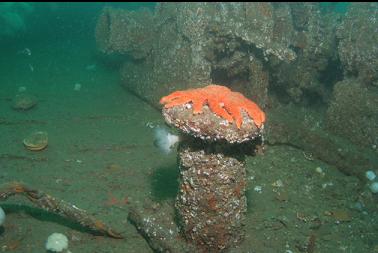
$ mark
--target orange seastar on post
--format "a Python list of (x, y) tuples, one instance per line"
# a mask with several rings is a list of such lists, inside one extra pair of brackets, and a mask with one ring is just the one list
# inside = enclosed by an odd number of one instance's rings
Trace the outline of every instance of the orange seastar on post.
[(192, 89), (181, 91), (176, 91), (160, 99), (160, 103), (164, 104), (165, 108), (169, 108), (180, 105), (191, 103), (193, 110), (193, 114), (202, 113), (202, 107), (207, 104), (211, 111), (217, 115), (225, 119), (230, 123), (234, 122), (239, 129), (243, 122), (241, 110), (244, 110), (254, 122), (257, 127), (261, 128), (266, 119), (265, 114), (256, 103), (248, 99), (241, 93), (232, 91), (228, 88), (224, 86), (212, 84), (202, 88)]

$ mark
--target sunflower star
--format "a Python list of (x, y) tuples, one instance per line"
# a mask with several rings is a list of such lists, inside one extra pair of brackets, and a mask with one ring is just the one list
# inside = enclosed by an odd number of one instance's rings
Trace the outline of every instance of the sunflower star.
[(257, 127), (260, 129), (265, 121), (265, 113), (261, 110), (257, 104), (250, 100), (240, 93), (231, 91), (230, 89), (224, 86), (216, 85), (212, 84), (202, 88), (192, 89), (181, 91), (176, 91), (160, 99), (160, 103), (164, 105), (165, 108), (170, 108), (179, 105), (190, 103), (192, 104), (193, 114), (202, 113), (202, 108), (206, 103), (212, 112), (225, 119), (230, 123), (234, 122), (239, 129), (243, 122), (243, 117), (241, 111), (242, 108), (254, 122)]

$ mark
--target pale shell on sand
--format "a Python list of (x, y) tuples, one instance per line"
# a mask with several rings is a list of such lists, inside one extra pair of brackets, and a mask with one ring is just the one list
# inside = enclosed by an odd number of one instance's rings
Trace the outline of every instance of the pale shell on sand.
[(33, 95), (25, 93), (20, 93), (15, 96), (12, 102), (12, 105), (13, 109), (17, 110), (24, 111), (28, 110), (32, 108), (36, 105), (38, 101), (36, 97)]
[(36, 131), (32, 133), (27, 137), (23, 140), (23, 144), (24, 144), (26, 148), (32, 151), (38, 151), (42, 150), (46, 148), (48, 144), (48, 136), (47, 132), (41, 131)]

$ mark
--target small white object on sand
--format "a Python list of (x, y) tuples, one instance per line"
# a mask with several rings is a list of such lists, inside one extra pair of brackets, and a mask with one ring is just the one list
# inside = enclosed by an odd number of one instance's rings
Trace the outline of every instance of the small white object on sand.
[(365, 172), (365, 175), (368, 180), (373, 181), (376, 177), (376, 175), (374, 171), (370, 170), (369, 170)]
[(25, 86), (22, 86), (18, 87), (18, 92), (25, 92), (27, 88)]
[(378, 193), (378, 182), (373, 182), (369, 187), (372, 193)]
[(95, 71), (97, 66), (96, 64), (89, 64), (91, 65), (88, 65), (84, 68), (88, 71)]
[(58, 233), (52, 233), (48, 238), (45, 246), (46, 248), (46, 250), (53, 252), (64, 252), (68, 247), (68, 239), (64, 234)]
[(83, 86), (79, 83), (75, 83), (74, 87), (74, 91), (80, 91), (81, 90), (81, 86)]

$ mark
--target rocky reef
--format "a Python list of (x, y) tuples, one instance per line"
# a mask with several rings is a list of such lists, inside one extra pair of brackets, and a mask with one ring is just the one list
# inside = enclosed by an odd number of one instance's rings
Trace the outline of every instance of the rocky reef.
[(348, 139), (356, 145), (362, 147), (371, 148), (378, 144), (378, 94), (376, 88), (367, 86), (362, 82), (354, 78), (348, 78), (335, 84), (333, 91), (333, 98), (330, 103), (326, 113), (326, 126), (328, 130), (345, 138)]
[(377, 44), (378, 38), (377, 28), (378, 16), (377, 3), (355, 3), (351, 4), (347, 13), (343, 19), (341, 25), (337, 30), (338, 48), (338, 55), (343, 68), (344, 75), (347, 77), (351, 76), (356, 77), (364, 84), (378, 87), (378, 48)]
[[(99, 18), (96, 31), (96, 40), (100, 51), (107, 55), (120, 55), (123, 59), (120, 70), (123, 85), (129, 90), (155, 107), (160, 108), (158, 101), (164, 95), (176, 90), (203, 87), (210, 83), (221, 84), (240, 92), (257, 103), (270, 115), (267, 125), (268, 132), (267, 137), (268, 143), (271, 134), (271, 144), (279, 142), (293, 145), (313, 154), (317, 158), (327, 157), (326, 161), (338, 167), (340, 160), (350, 158), (330, 159), (323, 151), (336, 152), (344, 147), (334, 146), (321, 142), (316, 148), (310, 147), (296, 137), (296, 131), (288, 132), (283, 136), (276, 136), (282, 129), (274, 127), (286, 125), (288, 129), (301, 129), (302, 139), (310, 139), (318, 129), (323, 137), (331, 133), (346, 140), (348, 146), (354, 146), (358, 150), (360, 146), (367, 149), (367, 154), (376, 155), (378, 142), (377, 137), (377, 112), (378, 104), (377, 75), (378, 57), (376, 24), (378, 16), (377, 11), (377, 3), (350, 3), (346, 12), (331, 11), (318, 3), (295, 4), (281, 3), (158, 3), (153, 11), (147, 10), (136, 12), (121, 9), (105, 8)], [(349, 173), (361, 176), (370, 163), (363, 167), (351, 158), (347, 165)], [(291, 120), (289, 111), (294, 108), (302, 113), (302, 119)], [(314, 121), (306, 126), (293, 122), (301, 121), (306, 123), (310, 117)], [(274, 119), (275, 115), (280, 115), (280, 119)]]
[[(123, 60), (119, 67), (122, 83), (127, 89), (157, 108), (161, 97), (172, 92), (204, 87), (210, 84), (224, 85), (235, 91), (240, 92), (257, 103), (268, 116), (264, 128), (265, 143), (278, 146), (282, 144), (301, 149), (306, 160), (318, 159), (339, 169), (342, 173), (364, 178), (365, 172), (378, 164), (377, 156), (378, 148), (378, 77), (377, 73), (378, 59), (377, 34), (378, 3), (349, 3), (345, 11), (340, 12), (316, 3), (158, 3), (155, 9), (135, 12), (122, 9), (105, 8), (99, 17), (96, 29), (96, 39), (99, 51), (106, 57), (117, 55)], [(243, 221), (246, 211), (246, 172), (244, 166), (245, 158), (219, 152), (224, 150), (218, 146), (204, 148), (191, 138), (186, 138), (179, 147), (180, 187), (175, 206), (184, 238), (202, 252), (221, 252), (240, 244), (244, 236)], [(162, 110), (168, 123), (180, 128), (186, 133), (208, 140), (213, 140), (225, 128), (217, 116), (210, 117), (207, 108), (200, 114), (193, 115), (185, 105), (174, 109)], [(232, 142), (257, 128), (252, 124), (252, 129), (238, 129), (237, 133), (228, 134), (227, 140)], [(312, 252), (314, 236), (310, 237), (307, 252)], [(222, 217), (232, 217), (227, 223)], [(257, 129), (256, 137), (263, 133)], [(147, 235), (148, 241), (156, 237)], [(186, 252), (180, 248), (177, 252)]]

